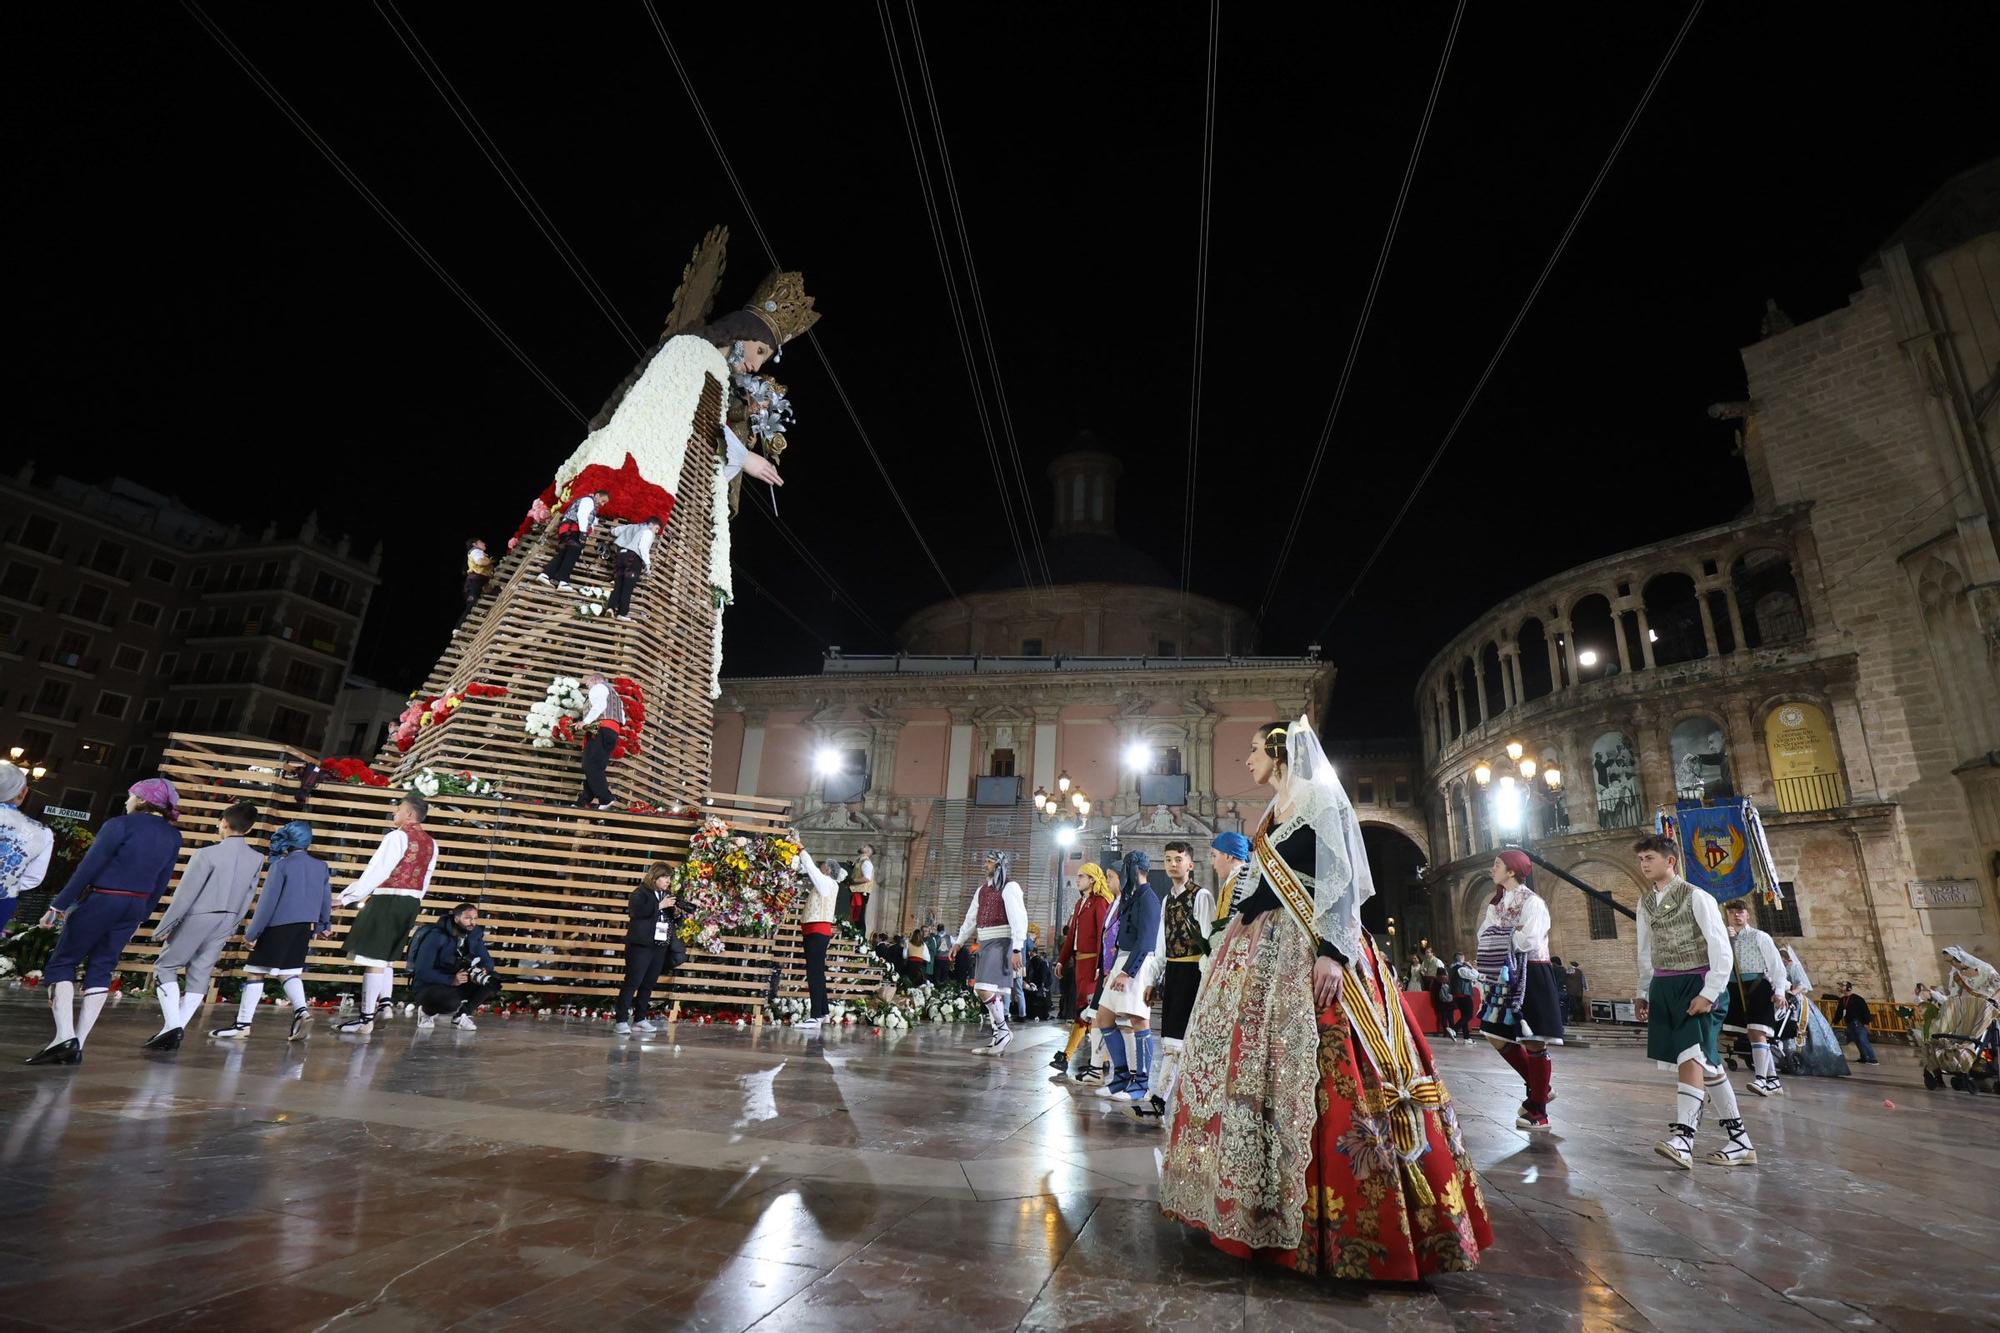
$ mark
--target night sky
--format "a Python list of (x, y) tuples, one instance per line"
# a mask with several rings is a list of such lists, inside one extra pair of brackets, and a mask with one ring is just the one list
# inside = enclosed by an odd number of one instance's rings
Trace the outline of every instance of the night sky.
[[(96, 481), (121, 473), (252, 530), (319, 511), (323, 528), (386, 541), (390, 605), (372, 617), (357, 669), (410, 688), (444, 645), (467, 535), (505, 536), (633, 357), (373, 6), (212, 5), (204, 10), (561, 392), (560, 403), (396, 237), (181, 6), (11, 8), (15, 436), (45, 468)], [(1854, 11), (1712, 4), (1703, 12), (1521, 332), (1409, 518), (1323, 641), (1341, 670), (1332, 731), (1409, 731), (1415, 674), (1449, 636), (1513, 590), (1579, 562), (1731, 517), (1750, 497), (1728, 430), (1703, 409), (1745, 392), (1736, 348), (1754, 339), (1767, 295), (1800, 320), (1842, 305), (1860, 262), (1946, 178), (1992, 153), (1991, 12), (1969, 2)], [(1085, 428), (1126, 461), (1124, 535), (1179, 570), (1195, 323), (1207, 6), (930, 6), (922, 35), (1036, 516), (1046, 523), (1045, 464)], [(1257, 608), (1323, 424), (1452, 16), (1451, 5), (1223, 7), (1193, 580), (1198, 591)], [(1262, 635), (1265, 652), (1301, 650), (1347, 588), (1469, 393), (1686, 14), (1666, 6), (1469, 8), (1327, 461)], [(874, 7), (667, 5), (659, 10), (780, 261), (804, 271), (824, 317), (816, 337), (953, 584), (965, 591), (1012, 558)], [(632, 3), (530, 12), (403, 2), (402, 14), (629, 326), (651, 341), (693, 243), (715, 222), (732, 227), (727, 309), (770, 267), (643, 7)], [(794, 345), (779, 369), (799, 410), (779, 512), (885, 629), (946, 593), (871, 465), (813, 347)], [(812, 671), (822, 645), (891, 651), (748, 506), (737, 527), (739, 603), (728, 619), (728, 674)], [(909, 20), (892, 7), (932, 173), (943, 188)]]

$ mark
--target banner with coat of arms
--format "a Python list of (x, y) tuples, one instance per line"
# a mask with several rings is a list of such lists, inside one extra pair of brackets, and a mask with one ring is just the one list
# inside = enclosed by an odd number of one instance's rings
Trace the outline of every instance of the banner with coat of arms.
[(1720, 803), (1681, 800), (1671, 815), (1663, 810), (1656, 815), (1656, 829), (1675, 837), (1682, 850), (1682, 874), (1692, 884), (1725, 902), (1759, 893), (1774, 906), (1783, 898), (1758, 811), (1748, 798)]

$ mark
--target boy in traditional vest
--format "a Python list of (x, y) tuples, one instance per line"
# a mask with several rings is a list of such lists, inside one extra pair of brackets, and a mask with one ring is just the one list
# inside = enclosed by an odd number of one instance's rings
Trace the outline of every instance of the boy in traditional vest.
[(1725, 1030), (1746, 1032), (1750, 1047), (1753, 1076), (1747, 1085), (1750, 1091), (1762, 1097), (1785, 1095), (1777, 1075), (1771, 1042), (1785, 1011), (1788, 980), (1785, 965), (1771, 936), (1750, 924), (1751, 903), (1746, 897), (1723, 904), (1722, 912), (1732, 943), (1734, 974), (1729, 987), (1731, 1020)]
[(350, 959), (363, 970), (360, 1017), (337, 1025), (336, 1032), (353, 1035), (371, 1034), (378, 1007), (392, 991), (391, 960), (402, 956), (434, 871), (437, 858), (437, 843), (420, 825), (428, 812), (427, 801), (411, 792), (398, 803), (392, 815), (396, 825), (386, 835), (360, 878), (337, 897), (341, 906), (363, 905), (349, 929), (345, 945)]
[(1166, 959), (1161, 982), (1162, 1014), (1158, 1068), (1149, 1080), (1148, 1097), (1130, 1103), (1136, 1117), (1163, 1125), (1184, 1036), (1200, 988), (1209, 946), (1207, 931), (1215, 916), (1215, 895), (1195, 883), (1192, 844), (1176, 840), (1165, 845), (1164, 856), (1169, 887), (1161, 908)]
[(1718, 1052), (1718, 1038), (1728, 1005), (1726, 992), (1734, 957), (1728, 933), (1712, 895), (1692, 887), (1679, 873), (1679, 850), (1673, 838), (1650, 834), (1633, 844), (1639, 869), (1649, 886), (1640, 896), (1637, 918), (1637, 1017), (1648, 1024), (1648, 1053), (1661, 1067), (1678, 1070), (1676, 1110), (1666, 1139), (1656, 1144), (1656, 1151), (1685, 1170), (1693, 1167), (1692, 1151), (1705, 1106), (1713, 1101), (1728, 1142), (1704, 1160), (1718, 1166), (1752, 1165), (1758, 1161)]

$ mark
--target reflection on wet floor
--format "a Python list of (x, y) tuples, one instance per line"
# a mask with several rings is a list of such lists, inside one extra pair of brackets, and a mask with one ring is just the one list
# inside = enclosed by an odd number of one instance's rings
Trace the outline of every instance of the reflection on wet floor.
[[(1246, 1269), (1164, 1221), (1152, 1200), (1159, 1132), (1050, 1078), (1044, 1062), (1060, 1030), (1028, 1025), (1002, 1060), (975, 1057), (976, 1028), (800, 1033), (682, 1025), (646, 1040), (612, 1037), (607, 1026), (493, 1019), (471, 1034), (391, 1021), (363, 1040), (320, 1032), (302, 1047), (260, 1030), (248, 1043), (191, 1042), (174, 1057), (141, 1054), (151, 1017), (128, 1003), (107, 1013), (80, 1068), (0, 1068), (0, 1328), (640, 1329), (1257, 1328), (1755, 1328), (1993, 1326), (2000, 1247), (2000, 1098), (1926, 1092), (1900, 1052), (1854, 1081), (1792, 1080), (1787, 1099), (1745, 1101), (1764, 1166), (1734, 1173), (1676, 1171), (1650, 1152), (1667, 1112), (1659, 1074), (1629, 1049), (1562, 1053), (1554, 1135), (1533, 1141), (1511, 1127), (1519, 1084), (1490, 1051), (1448, 1048), (1438, 1053), (1485, 1184), (1498, 1238), (1478, 1272), (1406, 1288), (1335, 1287)], [(0, 995), (0, 1049), (25, 1054), (44, 1040), (45, 1014), (29, 994)]]

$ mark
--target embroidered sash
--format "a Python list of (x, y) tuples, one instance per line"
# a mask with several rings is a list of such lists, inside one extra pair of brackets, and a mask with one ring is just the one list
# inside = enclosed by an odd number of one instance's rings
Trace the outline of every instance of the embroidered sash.
[(1257, 864), (1265, 879), (1272, 885), (1279, 900), (1301, 926), (1317, 948), (1319, 937), (1314, 925), (1315, 913), (1314, 897), (1269, 842), (1268, 827), (1258, 833), (1253, 843), (1253, 851)]
[[(1376, 1072), (1379, 1088), (1361, 1091), (1356, 1108), (1370, 1115), (1387, 1117), (1391, 1137), (1413, 1195), (1425, 1206), (1436, 1202), (1418, 1162), (1428, 1148), (1423, 1113), (1443, 1107), (1450, 1101), (1444, 1083), (1424, 1071), (1399, 1003), (1392, 1015), (1378, 997), (1356, 958), (1347, 962), (1340, 1003), (1358, 1043)], [(1318, 935), (1314, 927), (1314, 897), (1271, 845), (1267, 833), (1261, 830), (1252, 845), (1257, 864), (1285, 907), (1304, 928), (1317, 949)]]

